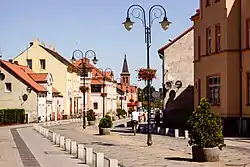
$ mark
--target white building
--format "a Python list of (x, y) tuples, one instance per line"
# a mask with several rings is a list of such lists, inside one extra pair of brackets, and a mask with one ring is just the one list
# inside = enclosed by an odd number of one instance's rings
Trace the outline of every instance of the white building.
[(4, 109), (9, 108), (15, 108), (24, 109), (28, 117), (28, 122), (36, 122), (39, 120), (43, 122), (45, 121), (61, 119), (62, 96), (58, 95), (60, 94), (53, 86), (53, 76), (49, 73), (35, 73), (29, 68), (25, 66), (18, 65), (17, 61), (13, 62), (12, 60), (8, 61), (0, 60), (0, 104), (0, 108)]

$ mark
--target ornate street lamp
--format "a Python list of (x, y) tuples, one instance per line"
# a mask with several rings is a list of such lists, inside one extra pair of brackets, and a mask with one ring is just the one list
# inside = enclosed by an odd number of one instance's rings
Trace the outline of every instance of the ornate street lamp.
[[(166, 11), (163, 6), (159, 5), (154, 5), (149, 9), (149, 13), (148, 22), (146, 20), (146, 14), (144, 9), (142, 6), (135, 4), (136, 5), (132, 5), (128, 8), (127, 13), (126, 21), (124, 22), (123, 23), (125, 28), (129, 31), (133, 28), (133, 26), (134, 22), (130, 20), (130, 15), (136, 19), (137, 19), (141, 20), (143, 25), (145, 29), (145, 40), (147, 51), (147, 69), (150, 69), (149, 52), (151, 41), (151, 28), (154, 20), (157, 19), (162, 18), (160, 17), (164, 16), (162, 21), (160, 23), (163, 30), (167, 30), (169, 26), (172, 23), (167, 19), (166, 15)], [(147, 98), (148, 102), (148, 107), (147, 105), (148, 111), (148, 133), (147, 142), (148, 146), (152, 145), (151, 126), (151, 118), (150, 99), (150, 80), (147, 81), (148, 94)], [(130, 12), (131, 10), (131, 14)]]
[[(73, 53), (72, 57), (72, 61), (75, 61), (77, 57), (78, 58), (81, 58), (81, 63), (82, 61), (81, 68), (81, 75), (83, 78), (83, 85), (85, 89), (86, 75), (86, 59), (88, 58), (90, 58), (88, 59), (93, 58), (92, 60), (93, 64), (96, 64), (98, 60), (96, 57), (96, 53), (92, 50), (87, 50), (85, 53), (85, 54), (80, 50), (75, 50)], [(86, 91), (84, 91), (86, 90), (82, 91), (83, 95), (83, 129), (87, 128), (86, 127), (86, 122), (85, 118), (86, 120), (85, 107), (85, 97)]]
[(105, 85), (106, 87), (105, 83), (108, 70), (110, 72), (111, 72), (110, 76), (113, 77), (113, 73), (112, 69), (108, 68), (107, 68), (104, 70), (103, 71), (100, 67), (99, 69), (102, 73), (103, 81), (103, 90), (102, 94), (103, 100), (103, 117), (105, 117), (105, 98), (107, 95), (107, 93), (105, 91)]

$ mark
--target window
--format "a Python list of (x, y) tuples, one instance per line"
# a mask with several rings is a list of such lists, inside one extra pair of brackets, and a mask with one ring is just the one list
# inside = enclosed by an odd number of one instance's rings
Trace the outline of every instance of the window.
[(206, 29), (206, 35), (207, 49), (206, 47), (207, 51), (207, 54), (211, 54), (211, 27), (210, 27)]
[(216, 25), (215, 27), (215, 31), (216, 43), (216, 52), (220, 52), (221, 48), (221, 34), (220, 25)]
[(206, 6), (210, 6), (210, 0), (206, 0)]
[(212, 105), (219, 105), (220, 103), (220, 77), (218, 76), (214, 76), (212, 77), (208, 77), (208, 90), (207, 97)]
[(98, 103), (96, 102), (93, 103), (93, 108), (96, 109), (98, 109)]
[(249, 18), (246, 22), (246, 47), (249, 48), (250, 48), (250, 20)]
[(200, 59), (201, 53), (201, 38), (202, 37), (198, 36), (198, 61)]
[[(88, 77), (88, 72), (81, 72), (80, 76), (83, 77)], [(81, 79), (83, 79), (82, 77)]]
[(126, 83), (128, 83), (128, 77), (126, 77)]
[(102, 85), (91, 85), (91, 92), (96, 93), (102, 92), (101, 91)]
[(12, 90), (12, 84), (10, 83), (5, 83), (5, 92), (11, 92)]
[(40, 65), (41, 69), (46, 69), (46, 63), (45, 59), (40, 59)]
[(27, 59), (27, 65), (31, 70), (32, 68), (32, 59)]

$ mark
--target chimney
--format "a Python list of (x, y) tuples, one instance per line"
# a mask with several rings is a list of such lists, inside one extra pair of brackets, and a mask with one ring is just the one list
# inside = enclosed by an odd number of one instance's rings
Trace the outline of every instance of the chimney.
[(36, 45), (36, 46), (40, 44), (40, 42), (38, 38), (35, 39), (31, 42), (29, 43), (32, 45)]
[(19, 61), (14, 61), (14, 64), (19, 65), (18, 62)]
[(13, 64), (13, 60), (11, 59), (9, 59), (9, 62)]
[(30, 48), (33, 44), (33, 42), (30, 42)]
[(50, 45), (49, 48), (51, 50), (55, 52), (56, 50), (55, 46), (54, 45)]

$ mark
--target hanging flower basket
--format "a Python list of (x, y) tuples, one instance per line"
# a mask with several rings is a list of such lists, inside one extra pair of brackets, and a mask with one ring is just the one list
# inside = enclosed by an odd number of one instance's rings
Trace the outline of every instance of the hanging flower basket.
[(107, 95), (107, 93), (101, 93), (102, 98), (103, 97), (106, 97)]
[(89, 91), (89, 87), (85, 86), (80, 86), (79, 88), (82, 93), (84, 93), (88, 91)]
[(151, 80), (156, 79), (156, 74), (157, 70), (155, 69), (148, 69), (142, 68), (137, 71), (138, 73), (138, 75), (137, 76), (139, 81), (153, 81)]
[(131, 103), (135, 101), (132, 99), (129, 100)]

